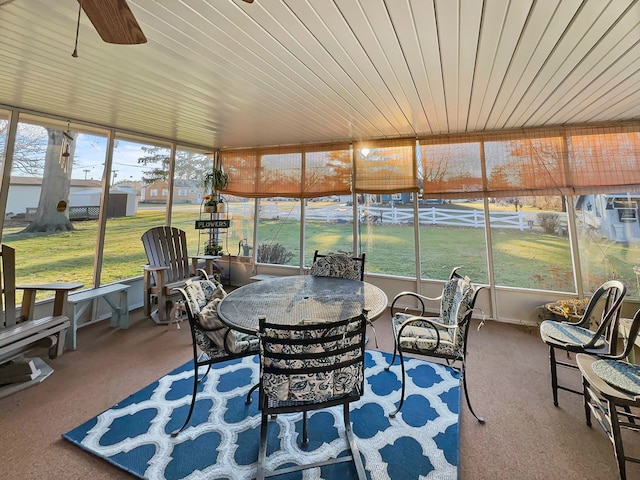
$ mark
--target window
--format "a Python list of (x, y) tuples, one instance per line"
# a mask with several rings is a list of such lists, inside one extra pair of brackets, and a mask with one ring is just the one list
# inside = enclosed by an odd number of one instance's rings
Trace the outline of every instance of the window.
[[(19, 119), (14, 146), (14, 152), (3, 233), (3, 242), (16, 249), (16, 273), (17, 283), (48, 283), (70, 281), (82, 282), (87, 288), (93, 286), (95, 249), (98, 230), (98, 216), (100, 212), (101, 188), (106, 152), (106, 132), (99, 130), (24, 114)], [(53, 292), (41, 292), (38, 298), (50, 296)], [(0, 133), (0, 141), (7, 138)], [(5, 152), (4, 143), (0, 151)], [(108, 208), (114, 207), (110, 201)]]
[[(142, 140), (130, 137), (121, 136), (116, 138), (113, 156), (113, 168), (117, 175), (112, 175), (112, 181), (109, 187), (110, 196), (117, 192), (125, 191), (130, 202), (125, 214), (108, 218), (106, 224), (103, 266), (101, 279), (102, 283), (108, 283), (142, 275), (141, 265), (148, 263), (140, 237), (144, 232), (153, 226), (166, 224), (166, 198), (157, 196), (158, 188), (149, 189), (155, 193), (148, 198), (144, 194), (145, 188), (153, 184), (166, 184), (169, 167), (170, 149), (167, 145), (145, 143)], [(136, 201), (140, 192), (140, 202)]]
[[(419, 202), (419, 220), (421, 263), (421, 278), (447, 280), (453, 267), (462, 266), (462, 271), (476, 282), (484, 283), (488, 282), (487, 258), (484, 216), (484, 204), (481, 198), (482, 180), (480, 153), (480, 144), (476, 142), (440, 144), (421, 141), (418, 153), (418, 169), (420, 182), (424, 190), (424, 197)], [(443, 199), (437, 194), (451, 196)]]
[(418, 183), (415, 165), (415, 141), (405, 139), (396, 141), (365, 142), (354, 145), (354, 183), (357, 194), (357, 220), (359, 244), (359, 253), (366, 253), (366, 272), (415, 277), (415, 271), (407, 267), (415, 264), (415, 240), (413, 220), (413, 203), (411, 199), (411, 193), (417, 190)]
[[(575, 210), (580, 260), (582, 272), (581, 280), (585, 291), (591, 292), (606, 280), (614, 278), (622, 281), (628, 288), (627, 296), (640, 297), (634, 267), (640, 266), (640, 225), (638, 221), (638, 202), (640, 202), (640, 192), (630, 192), (625, 194), (612, 194), (600, 193), (576, 197), (576, 206)], [(597, 216), (583, 206), (590, 202), (601, 202), (610, 207), (603, 210), (601, 216)]]

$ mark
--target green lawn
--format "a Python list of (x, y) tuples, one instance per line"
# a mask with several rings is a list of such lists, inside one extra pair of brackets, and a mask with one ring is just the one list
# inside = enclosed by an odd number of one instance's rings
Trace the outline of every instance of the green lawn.
[[(40, 283), (50, 281), (79, 281), (91, 286), (98, 225), (97, 221), (74, 222), (76, 231), (51, 234), (21, 234), (18, 228), (5, 227), (3, 242), (15, 248), (17, 256), (17, 278), (19, 283)], [(530, 231), (492, 229), (492, 238), (496, 283), (505, 286), (573, 291), (570, 249), (567, 238)], [(485, 231), (480, 228), (422, 226), (420, 232), (422, 258), (421, 271), (422, 277), (444, 279), (455, 265), (463, 265), (470, 276), (480, 283), (488, 283), (488, 272), (485, 248)], [(164, 223), (163, 209), (140, 209), (135, 217), (108, 219), (102, 277), (102, 283), (140, 276), (146, 260), (139, 236), (149, 228)], [(414, 229), (412, 225), (361, 225), (360, 230), (361, 250), (367, 254), (367, 272), (415, 277)], [(581, 245), (581, 255), (590, 260), (586, 274), (591, 285), (608, 278), (620, 278), (635, 289), (636, 281), (631, 267), (639, 262), (638, 249), (616, 244), (607, 245), (605, 250), (602, 243), (586, 242)], [(329, 224), (321, 221), (308, 221), (306, 227), (306, 263), (310, 264), (314, 249), (328, 251), (350, 249), (353, 231), (350, 223)], [(297, 266), (300, 246), (298, 220), (260, 220), (260, 243), (279, 243), (294, 254), (290, 263)], [(173, 224), (187, 231), (190, 252), (202, 251), (202, 238), (193, 226), (198, 216), (198, 206), (174, 207)], [(229, 253), (237, 255), (237, 240), (229, 239)], [(246, 228), (250, 221), (234, 217), (234, 221)], [(233, 235), (247, 235), (238, 232)]]

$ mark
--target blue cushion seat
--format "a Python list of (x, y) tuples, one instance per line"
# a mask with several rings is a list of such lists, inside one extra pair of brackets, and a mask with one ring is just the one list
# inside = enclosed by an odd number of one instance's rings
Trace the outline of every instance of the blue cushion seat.
[(600, 378), (613, 387), (636, 395), (640, 395), (640, 365), (630, 364), (630, 363), (609, 359), (603, 359), (593, 362), (592, 369)]
[[(542, 334), (564, 344), (583, 345), (588, 343), (594, 338), (594, 332), (586, 328), (580, 327), (566, 323), (549, 320), (541, 323), (540, 330)], [(600, 348), (604, 347), (606, 343), (604, 338), (600, 337), (593, 348)]]

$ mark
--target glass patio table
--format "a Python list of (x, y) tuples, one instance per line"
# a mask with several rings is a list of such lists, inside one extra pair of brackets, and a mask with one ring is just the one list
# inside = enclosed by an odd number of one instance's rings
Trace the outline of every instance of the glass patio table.
[(305, 320), (317, 319), (327, 321), (347, 319), (359, 315), (363, 309), (367, 310), (369, 321), (379, 317), (387, 307), (388, 301), (386, 294), (379, 288), (369, 283), (361, 281), (330, 277), (317, 277), (310, 275), (299, 275), (275, 278), (245, 285), (229, 293), (218, 305), (218, 316), (232, 328), (255, 335), (259, 327), (258, 317), (264, 316), (271, 322), (283, 325), (295, 325)]

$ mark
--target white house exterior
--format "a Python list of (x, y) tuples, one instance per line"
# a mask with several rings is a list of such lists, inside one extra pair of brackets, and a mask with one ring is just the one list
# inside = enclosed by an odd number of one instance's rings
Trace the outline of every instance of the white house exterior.
[[(38, 206), (41, 190), (42, 178), (26, 177), (11, 177), (6, 213), (8, 217), (26, 214), (29, 210), (34, 211)], [(101, 182), (96, 180), (71, 179), (69, 204), (69, 208), (78, 207), (93, 207), (89, 216), (96, 218), (99, 210), (101, 191)], [(131, 188), (117, 188), (110, 189), (110, 196), (108, 212), (109, 217), (134, 216), (137, 212), (137, 198)]]
[[(10, 180), (10, 185), (6, 210), (6, 215), (10, 217), (21, 214), (25, 214), (28, 209), (37, 209), (41, 191), (42, 178), (36, 177), (20, 177), (12, 176)], [(101, 182), (96, 180), (71, 179), (70, 193), (72, 197), (76, 192), (91, 188), (101, 189)]]
[(576, 210), (581, 212), (582, 218), (585, 224), (597, 230), (601, 235), (617, 242), (624, 243), (640, 242), (640, 226), (639, 219), (640, 193), (617, 193), (609, 194), (586, 195), (578, 197), (576, 204)]

